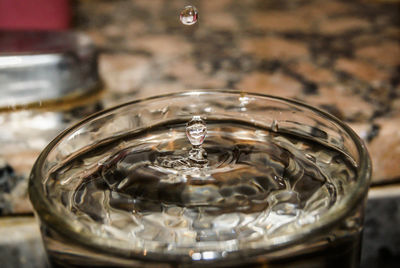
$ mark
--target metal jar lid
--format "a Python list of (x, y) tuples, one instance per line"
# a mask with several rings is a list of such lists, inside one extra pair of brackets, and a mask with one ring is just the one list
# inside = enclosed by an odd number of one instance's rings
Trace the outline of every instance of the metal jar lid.
[(0, 107), (17, 107), (49, 101), (62, 99), (68, 96), (78, 96), (85, 94), (98, 87), (99, 83), (99, 78), (97, 66), (97, 54), (95, 48), (90, 39), (85, 35), (74, 32), (32, 31), (0, 31)]

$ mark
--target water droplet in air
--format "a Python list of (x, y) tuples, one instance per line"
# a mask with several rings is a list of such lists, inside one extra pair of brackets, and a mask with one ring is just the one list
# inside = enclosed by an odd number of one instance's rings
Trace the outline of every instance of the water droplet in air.
[(192, 25), (196, 23), (198, 19), (198, 12), (196, 8), (197, 7), (192, 6), (188, 5), (190, 6), (187, 6), (181, 11), (180, 16), (180, 21), (185, 25)]
[(186, 128), (186, 133), (187, 137), (192, 145), (195, 146), (199, 146), (203, 143), (207, 133), (207, 128), (205, 122), (202, 120), (200, 116), (193, 116), (192, 120), (187, 123)]

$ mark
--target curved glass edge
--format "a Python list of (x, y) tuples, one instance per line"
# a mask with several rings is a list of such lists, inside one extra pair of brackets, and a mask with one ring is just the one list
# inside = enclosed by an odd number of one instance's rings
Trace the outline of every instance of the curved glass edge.
[[(205, 95), (230, 94), (233, 96), (239, 96), (243, 95), (263, 98), (275, 101), (279, 101), (304, 108), (323, 117), (327, 118), (342, 128), (350, 136), (356, 147), (359, 155), (358, 177), (351, 193), (344, 197), (343, 201), (337, 206), (335, 210), (327, 212), (325, 216), (318, 221), (303, 228), (303, 231), (299, 234), (291, 234), (271, 239), (273, 245), (267, 248), (259, 249), (255, 249), (253, 253), (248, 252), (247, 256), (257, 254), (266, 254), (286, 248), (292, 245), (306, 241), (313, 235), (335, 225), (353, 211), (357, 206), (365, 197), (368, 190), (371, 176), (371, 163), (367, 149), (364, 143), (352, 129), (343, 122), (332, 115), (319, 109), (298, 101), (270, 95), (231, 90), (215, 90), (211, 91), (199, 90), (186, 91), (156, 96), (143, 99), (131, 101), (96, 113), (83, 119), (78, 123), (59, 134), (42, 152), (34, 164), (29, 181), (29, 196), (40, 220), (50, 224), (57, 232), (71, 238), (79, 232), (79, 236), (73, 238), (75, 241), (92, 249), (109, 254), (114, 254), (121, 257), (128, 258), (144, 256), (139, 252), (132, 252), (125, 242), (111, 240), (99, 237), (94, 237), (78, 228), (70, 222), (68, 222), (53, 208), (51, 203), (44, 197), (44, 190), (39, 182), (44, 173), (42, 168), (47, 156), (58, 143), (66, 136), (93, 120), (100, 117), (105, 116), (121, 108), (140, 103), (167, 98), (191, 95)], [(159, 253), (148, 253), (147, 257), (153, 259), (162, 259), (167, 260), (165, 254)], [(239, 252), (236, 257), (235, 254), (228, 255), (233, 258), (241, 256)], [(182, 258), (182, 255), (172, 256), (173, 259), (177, 257)]]

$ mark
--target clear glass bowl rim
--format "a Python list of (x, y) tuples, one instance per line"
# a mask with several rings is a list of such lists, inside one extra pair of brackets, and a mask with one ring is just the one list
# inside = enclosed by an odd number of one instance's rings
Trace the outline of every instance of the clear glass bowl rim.
[[(116, 112), (122, 108), (140, 103), (155, 101), (161, 99), (172, 98), (188, 95), (228, 95), (240, 97), (244, 95), (249, 97), (253, 97), (287, 104), (313, 113), (336, 124), (348, 134), (356, 147), (359, 157), (358, 175), (356, 184), (354, 185), (351, 193), (344, 197), (343, 201), (337, 206), (335, 210), (331, 210), (324, 215), (320, 220), (306, 226), (301, 233), (290, 234), (273, 238), (273, 245), (267, 248), (253, 249), (246, 252), (238, 251), (228, 255), (229, 259), (255, 256), (277, 252), (290, 246), (305, 242), (313, 236), (324, 231), (334, 226), (352, 212), (364, 199), (368, 191), (372, 171), (371, 161), (366, 147), (363, 142), (353, 130), (346, 124), (339, 119), (332, 115), (319, 109), (299, 101), (270, 95), (232, 90), (191, 90), (186, 91), (154, 96), (124, 103), (93, 114), (82, 120), (64, 131), (51, 141), (41, 153), (33, 166), (29, 181), (29, 195), (37, 216), (43, 222), (61, 234), (77, 243), (95, 251), (123, 258), (163, 262), (168, 261), (184, 261), (187, 256), (148, 252), (144, 255), (142, 251), (134, 252), (123, 242), (114, 241), (101, 237), (96, 237), (75, 228), (73, 224), (55, 210), (45, 196), (43, 188), (40, 183), (42, 177), (42, 167), (45, 162), (48, 155), (51, 151), (63, 138), (72, 133), (78, 128), (94, 119), (110, 113)], [(213, 260), (227, 259), (225, 257)]]

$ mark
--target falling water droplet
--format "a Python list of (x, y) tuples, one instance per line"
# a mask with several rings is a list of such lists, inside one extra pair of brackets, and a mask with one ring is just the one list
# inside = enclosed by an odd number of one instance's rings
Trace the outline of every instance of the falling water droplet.
[(185, 25), (192, 25), (196, 23), (198, 19), (198, 12), (196, 8), (197, 7), (192, 6), (188, 5), (190, 6), (187, 6), (181, 11), (180, 16), (180, 21)]
[(206, 136), (207, 132), (207, 128), (205, 123), (201, 118), (200, 116), (193, 116), (192, 120), (187, 123), (186, 128), (186, 133), (187, 137), (192, 145), (193, 146), (198, 146), (202, 145)]

